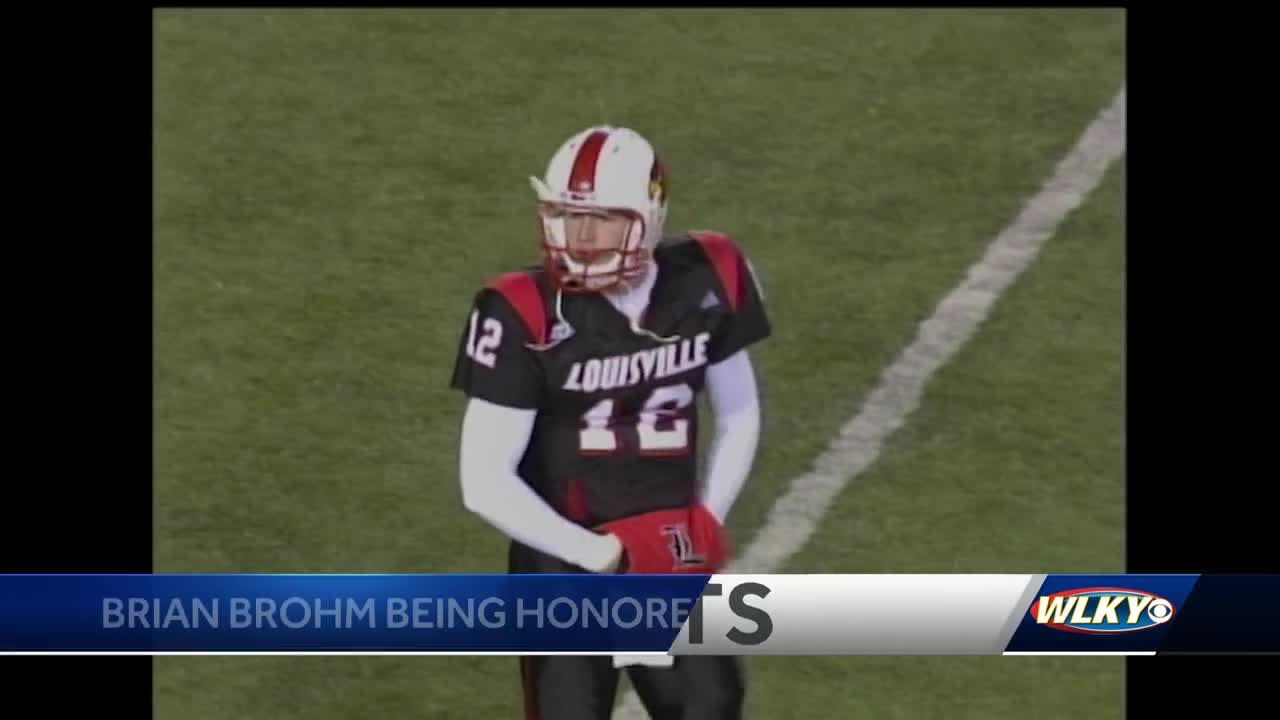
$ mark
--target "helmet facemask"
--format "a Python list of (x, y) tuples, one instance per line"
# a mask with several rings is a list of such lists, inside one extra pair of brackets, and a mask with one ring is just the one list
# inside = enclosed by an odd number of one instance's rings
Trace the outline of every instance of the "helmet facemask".
[[(539, 227), (547, 272), (558, 287), (568, 292), (596, 292), (627, 285), (644, 275), (651, 255), (646, 239), (646, 220), (636, 212), (626, 209), (607, 209), (591, 206), (544, 202), (539, 204)], [(573, 235), (573, 225), (581, 232), (586, 228), (587, 218), (594, 218), (597, 224), (603, 219), (616, 219), (625, 222), (622, 228), (594, 225), (591, 232), (604, 234), (607, 240), (596, 247), (583, 247), (584, 243)], [(571, 216), (582, 217), (582, 221), (570, 222)]]

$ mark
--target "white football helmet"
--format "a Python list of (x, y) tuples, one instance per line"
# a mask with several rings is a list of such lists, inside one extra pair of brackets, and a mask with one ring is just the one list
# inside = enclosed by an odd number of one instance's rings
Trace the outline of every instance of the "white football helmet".
[[(668, 208), (668, 180), (666, 170), (651, 144), (634, 130), (602, 125), (581, 131), (564, 142), (551, 158), (544, 179), (531, 177), (530, 182), (537, 195), (543, 248), (548, 274), (561, 289), (572, 291), (598, 291), (643, 275), (652, 259), (653, 249), (662, 236)], [(576, 210), (619, 212), (631, 219), (622, 248), (608, 262), (592, 264), (581, 262), (569, 255), (564, 216)]]

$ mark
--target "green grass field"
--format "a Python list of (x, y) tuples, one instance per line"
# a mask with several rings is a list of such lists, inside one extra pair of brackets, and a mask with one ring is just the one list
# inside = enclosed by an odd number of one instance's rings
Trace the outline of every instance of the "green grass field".
[[(766, 397), (764, 438), (755, 472), (730, 522), (737, 540), (746, 543), (789, 478), (804, 471), (932, 310), (1124, 82), (1123, 14), (1118, 11), (514, 11), (163, 11), (155, 19), (156, 570), (167, 572), (471, 572), (503, 569), (506, 541), (461, 507), (454, 462), (462, 398), (446, 386), (471, 293), (489, 276), (535, 258), (532, 196), (527, 184), (563, 137), (597, 121), (628, 125), (652, 137), (674, 170), (672, 228), (711, 227), (737, 236), (765, 283), (776, 334), (755, 352)], [(1006, 295), (969, 345), (932, 380), (923, 404), (873, 467), (852, 485), (786, 572), (1110, 572), (1122, 569), (1124, 428), (1122, 400), (1123, 164), (1119, 164)], [(751, 717), (1005, 718), (1121, 716), (1122, 661), (1110, 658), (754, 658), (749, 661)], [(512, 658), (187, 658), (156, 659), (157, 716), (192, 719), (518, 718), (518, 683)]]

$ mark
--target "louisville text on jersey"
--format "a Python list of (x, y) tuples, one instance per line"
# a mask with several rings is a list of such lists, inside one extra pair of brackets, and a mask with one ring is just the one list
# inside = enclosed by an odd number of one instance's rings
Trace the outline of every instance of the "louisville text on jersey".
[(590, 393), (637, 385), (652, 380), (665, 378), (697, 368), (707, 363), (707, 345), (710, 339), (710, 332), (701, 332), (692, 338), (682, 338), (666, 345), (628, 354), (574, 362), (563, 386), (565, 390)]

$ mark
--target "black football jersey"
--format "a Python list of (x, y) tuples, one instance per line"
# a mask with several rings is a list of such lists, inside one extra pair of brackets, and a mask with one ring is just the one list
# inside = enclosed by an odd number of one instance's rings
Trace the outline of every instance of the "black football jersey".
[(703, 387), (707, 367), (770, 335), (770, 327), (752, 268), (730, 238), (714, 233), (692, 233), (662, 241), (654, 251), (657, 273), (647, 308), (636, 326), (605, 297), (597, 293), (558, 293), (540, 267), (496, 277), (477, 293), (463, 330), (451, 385), (471, 396), (504, 406), (538, 410), (532, 436), (519, 470), (521, 477), (558, 512), (586, 526), (652, 510), (685, 506), (697, 500), (696, 459), (699, 427), (696, 397)]

